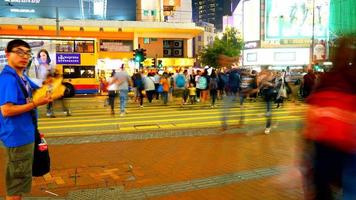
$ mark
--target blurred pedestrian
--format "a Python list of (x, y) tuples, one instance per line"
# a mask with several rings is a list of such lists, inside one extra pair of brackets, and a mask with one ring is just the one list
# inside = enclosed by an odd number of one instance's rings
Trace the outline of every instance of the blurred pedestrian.
[(303, 98), (307, 98), (310, 94), (314, 86), (316, 78), (316, 76), (313, 70), (314, 69), (309, 69), (307, 74), (303, 76), (303, 80), (302, 89)]
[(332, 49), (331, 60), (334, 66), (330, 71), (321, 76), (320, 82), (316, 87), (307, 100), (309, 106), (307, 110), (303, 133), (309, 148), (306, 148), (304, 156), (304, 164), (301, 168), (305, 178), (304, 187), (307, 200), (327, 200), (338, 199), (334, 196), (339, 193), (342, 195), (341, 199), (346, 200), (356, 200), (356, 112), (356, 37), (339, 39), (337, 46)]
[(271, 71), (270, 70), (266, 70), (262, 72), (261, 72), (258, 78), (258, 84), (261, 92), (264, 98), (264, 100), (266, 104), (266, 125), (264, 133), (266, 134), (270, 134), (272, 121), (272, 103), (276, 98), (278, 91), (276, 87), (277, 86), (275, 74)]
[(114, 77), (117, 81), (120, 101), (120, 116), (124, 116), (126, 112), (127, 114), (126, 106), (128, 98), (128, 91), (130, 83), (131, 80), (129, 75), (125, 69), (125, 65), (123, 63), (120, 68), (120, 71), (115, 74)]
[(222, 110), (222, 114), (221, 125), (223, 130), (227, 129), (229, 113), (236, 100), (237, 99), (240, 88), (241, 82), (240, 71), (236, 65), (233, 65), (229, 71), (228, 70), (227, 74), (226, 93), (226, 98), (224, 98)]
[(168, 73), (166, 72), (164, 72), (161, 78), (160, 83), (162, 86), (162, 95), (161, 93), (163, 104), (167, 106), (168, 100), (169, 84)]
[(114, 110), (115, 102), (115, 98), (117, 94), (118, 88), (118, 80), (116, 80), (114, 76), (115, 76), (115, 70), (113, 70), (109, 79), (108, 80), (108, 86), (107, 88), (108, 92), (108, 96), (109, 102), (108, 100), (111, 110), (111, 114), (114, 115), (115, 113), (115, 108)]
[(144, 86), (146, 93), (147, 98), (149, 103), (152, 103), (153, 98), (156, 92), (155, 82), (154, 75), (151, 71), (150, 74), (149, 72), (146, 78), (145, 76), (144, 82)]
[(217, 96), (218, 90), (218, 79), (216, 74), (215, 69), (213, 69), (211, 74), (210, 77), (209, 86), (211, 102), (211, 108), (216, 107), (215, 103), (216, 103)]

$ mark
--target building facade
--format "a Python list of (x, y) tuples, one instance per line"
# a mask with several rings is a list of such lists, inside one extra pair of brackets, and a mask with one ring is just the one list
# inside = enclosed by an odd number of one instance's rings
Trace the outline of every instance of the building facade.
[(289, 1), (277, 0), (241, 0), (232, 15), (242, 16), (242, 22), (236, 25), (242, 28), (244, 42), (245, 44), (243, 54), (243, 65), (253, 67), (268, 67), (276, 69), (282, 69), (288, 67), (302, 68), (312, 63), (327, 61), (327, 54), (325, 44), (329, 36), (329, 31), (328, 27), (329, 21), (329, 0), (316, 0), (312, 1), (306, 0), (293, 0)]
[(192, 39), (203, 31), (203, 28), (197, 26), (191, 22), (191, 0), (139, 0), (135, 1), (117, 0), (79, 0), (75, 1), (63, 0), (60, 7), (55, 6), (57, 1), (52, 0), (44, 1), (37, 0), (31, 1), (19, 1), (5, 0), (7, 3), (0, 6), (0, 8), (4, 11), (0, 13), (0, 34), (2, 38), (6, 37), (19, 36), (24, 38), (41, 39), (48, 39), (87, 38), (95, 40), (95, 49), (96, 59), (129, 60), (133, 58), (133, 50), (139, 47), (146, 48), (147, 58), (152, 59), (159, 59), (163, 60), (163, 65), (182, 66), (187, 66), (192, 65), (194, 57)]
[(196, 22), (207, 22), (213, 24), (218, 31), (222, 31), (223, 27), (223, 16), (226, 15), (231, 15), (231, 1), (229, 0), (192, 0), (193, 16), (193, 21)]

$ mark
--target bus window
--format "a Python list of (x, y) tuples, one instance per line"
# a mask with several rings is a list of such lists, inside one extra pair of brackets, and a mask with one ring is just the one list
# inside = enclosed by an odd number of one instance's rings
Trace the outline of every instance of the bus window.
[(81, 77), (79, 78), (95, 78), (95, 71), (90, 69), (81, 69), (80, 72), (81, 76), (80, 74)]
[(80, 78), (80, 74), (79, 70), (76, 69), (79, 67), (75, 66), (63, 66), (63, 78), (73, 79), (74, 78)]
[(55, 41), (56, 45), (56, 52), (73, 52), (74, 41), (73, 43), (73, 41), (57, 40), (59, 41)]
[(63, 66), (63, 78), (68, 78), (72, 79), (77, 78), (95, 78), (95, 66)]
[(75, 41), (75, 52), (82, 53), (93, 53), (94, 51), (94, 41)]

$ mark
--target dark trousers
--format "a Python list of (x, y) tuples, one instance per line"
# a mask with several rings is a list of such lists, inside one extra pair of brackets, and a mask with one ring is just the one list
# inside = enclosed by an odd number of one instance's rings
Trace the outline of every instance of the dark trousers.
[(154, 93), (157, 101), (159, 99), (159, 95), (158, 88), (160, 84), (159, 83), (155, 83), (155, 92)]
[(315, 190), (315, 200), (330, 200), (334, 199), (335, 194), (333, 194), (333, 185), (341, 185), (343, 192), (343, 200), (351, 200), (356, 199), (356, 154), (348, 153), (339, 150), (330, 146), (320, 143), (316, 142), (314, 143), (313, 168), (313, 176), (312, 177)]
[(162, 98), (164, 106), (165, 105), (168, 103), (168, 93), (169, 92), (165, 91), (161, 93)]
[(217, 97), (217, 90), (210, 90), (211, 105), (215, 105), (215, 104)]
[(146, 91), (147, 98), (150, 104), (152, 102), (154, 94), (155, 94), (155, 90), (148, 90), (150, 91)]
[(266, 105), (266, 128), (270, 128), (271, 127), (272, 119), (272, 99), (270, 97), (266, 97), (265, 99)]
[(108, 93), (109, 99), (109, 105), (111, 106), (111, 110), (114, 111), (115, 100), (116, 92), (117, 91), (110, 91), (109, 89)]

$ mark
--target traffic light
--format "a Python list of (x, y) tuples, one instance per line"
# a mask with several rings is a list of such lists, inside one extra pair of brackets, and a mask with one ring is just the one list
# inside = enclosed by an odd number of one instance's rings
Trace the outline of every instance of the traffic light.
[(152, 58), (152, 65), (150, 66), (155, 67), (156, 67), (156, 58)]
[(134, 54), (133, 54), (135, 62), (139, 62), (139, 63), (144, 61), (146, 58), (146, 52), (145, 54), (146, 49), (138, 48), (140, 49), (135, 49), (134, 52)]
[(163, 68), (162, 60), (158, 60), (157, 68), (158, 67), (159, 68)]

